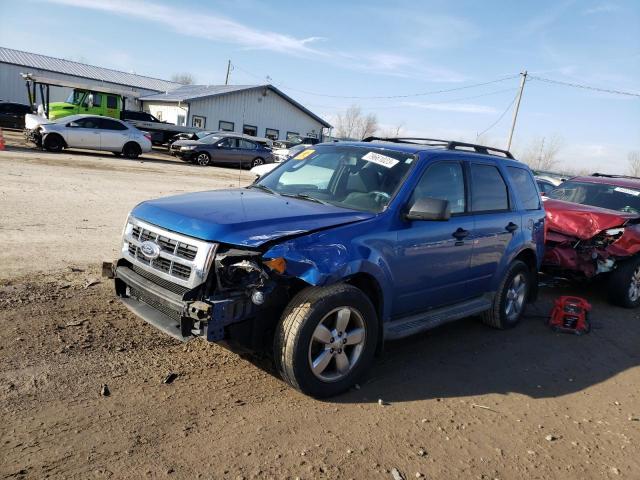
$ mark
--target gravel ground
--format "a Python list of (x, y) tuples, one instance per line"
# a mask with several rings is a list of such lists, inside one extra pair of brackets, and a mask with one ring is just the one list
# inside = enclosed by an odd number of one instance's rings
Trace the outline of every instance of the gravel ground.
[[(17, 136), (0, 156), (0, 224), (5, 245), (1, 253), (0, 306), (0, 478), (189, 478), (317, 478), (392, 479), (394, 468), (405, 478), (542, 479), (640, 478), (640, 313), (608, 306), (596, 287), (545, 289), (518, 329), (495, 331), (470, 318), (403, 341), (390, 343), (360, 387), (328, 401), (315, 401), (292, 390), (274, 376), (267, 362), (240, 356), (217, 345), (198, 340), (185, 345), (166, 337), (135, 317), (115, 300), (110, 283), (99, 278), (99, 261), (116, 255), (121, 227), (128, 210), (139, 200), (176, 192), (238, 185), (237, 170), (191, 167), (157, 153), (137, 162), (90, 154), (51, 155), (21, 148)], [(581, 337), (552, 333), (542, 321), (556, 295), (580, 292), (594, 303), (592, 334)], [(178, 375), (171, 383), (162, 383), (170, 372)], [(100, 395), (105, 384), (110, 395)]]

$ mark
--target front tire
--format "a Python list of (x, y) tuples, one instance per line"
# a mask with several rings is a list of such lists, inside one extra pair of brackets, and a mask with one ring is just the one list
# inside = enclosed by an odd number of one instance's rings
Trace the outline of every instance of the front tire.
[(495, 328), (502, 329), (512, 328), (517, 325), (522, 316), (531, 291), (531, 282), (532, 275), (527, 265), (523, 261), (515, 260), (509, 267), (498, 289), (493, 301), (492, 308), (484, 312), (481, 316), (483, 323)]
[(211, 163), (211, 158), (209, 154), (205, 152), (198, 152), (195, 158), (195, 161), (198, 165), (203, 166), (209, 166)]
[(62, 151), (64, 147), (64, 142), (60, 135), (54, 134), (48, 134), (44, 141), (44, 147), (47, 151), (56, 153)]
[(274, 340), (274, 356), (277, 369), (284, 380), (302, 393), (318, 398), (328, 397), (341, 393), (353, 386), (370, 366), (373, 360), (378, 339), (378, 320), (376, 312), (369, 298), (359, 288), (346, 284), (338, 284), (327, 287), (308, 287), (296, 295), (286, 308), (278, 325)]
[(607, 284), (610, 302), (616, 305), (626, 308), (636, 308), (640, 306), (640, 255), (619, 265), (617, 269), (612, 272)]

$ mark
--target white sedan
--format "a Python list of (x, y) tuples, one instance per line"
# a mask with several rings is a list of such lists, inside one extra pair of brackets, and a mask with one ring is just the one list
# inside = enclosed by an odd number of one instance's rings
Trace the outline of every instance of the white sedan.
[(34, 115), (26, 115), (25, 121), (28, 138), (49, 151), (58, 152), (66, 148), (75, 148), (108, 151), (113, 153), (117, 156), (121, 155), (134, 160), (142, 153), (150, 151), (152, 146), (150, 134), (139, 130), (130, 124), (113, 118), (91, 115), (73, 115), (53, 121)]

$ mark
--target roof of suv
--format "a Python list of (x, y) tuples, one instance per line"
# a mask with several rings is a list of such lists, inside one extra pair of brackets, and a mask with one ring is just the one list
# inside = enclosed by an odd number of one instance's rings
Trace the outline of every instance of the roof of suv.
[(634, 177), (610, 175), (599, 174), (595, 174), (590, 176), (582, 176), (574, 177), (569, 180), (574, 181), (610, 185), (618, 187), (623, 187), (636, 189), (640, 189), (640, 178)]

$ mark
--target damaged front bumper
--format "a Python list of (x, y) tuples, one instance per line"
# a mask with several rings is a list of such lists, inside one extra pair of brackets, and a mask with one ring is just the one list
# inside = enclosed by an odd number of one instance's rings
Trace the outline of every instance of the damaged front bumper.
[(255, 313), (256, 308), (251, 299), (238, 292), (223, 299), (207, 299), (206, 301), (189, 298), (189, 291), (182, 292), (170, 290), (156, 283), (142, 272), (124, 264), (115, 264), (114, 272), (116, 293), (127, 308), (147, 322), (169, 335), (181, 341), (187, 341), (196, 337), (202, 337), (212, 342), (223, 340), (225, 327), (234, 323), (243, 321)]

